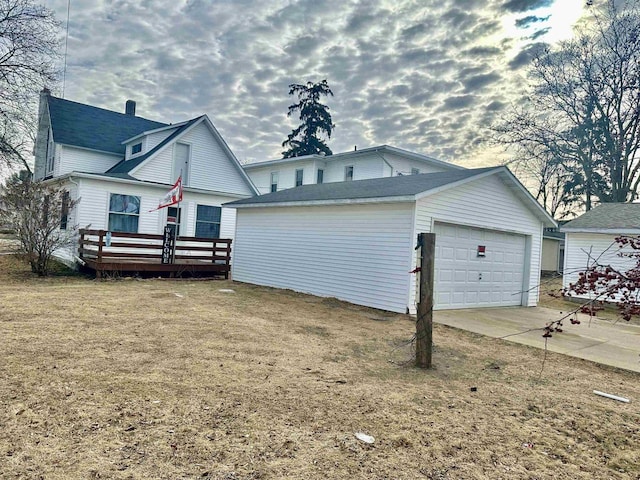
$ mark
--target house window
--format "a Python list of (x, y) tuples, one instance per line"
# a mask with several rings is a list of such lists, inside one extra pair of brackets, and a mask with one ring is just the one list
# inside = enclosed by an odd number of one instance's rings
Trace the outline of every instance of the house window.
[(69, 205), (70, 197), (68, 191), (63, 191), (62, 194), (61, 203), (60, 226), (60, 230), (66, 230), (68, 225)]
[(411, 174), (414, 175), (420, 174), (420, 170), (417, 168), (412, 168), (411, 170)]
[(141, 152), (142, 150), (142, 143), (137, 143), (131, 147), (131, 154), (134, 155)]
[(53, 174), (55, 162), (55, 145), (53, 141), (51, 133), (51, 129), (47, 129), (47, 136), (46, 159), (46, 171), (45, 175), (50, 176)]
[(303, 185), (303, 169), (297, 169), (295, 172), (295, 187)]
[(167, 207), (167, 224), (172, 225), (177, 225), (177, 235), (182, 235), (181, 228), (181, 213), (182, 209), (175, 207)]
[(140, 197), (120, 194), (111, 194), (109, 205), (109, 231), (117, 232), (138, 233), (138, 224), (140, 209)]
[(221, 207), (202, 205), (197, 205), (196, 226), (195, 236), (203, 238), (220, 238)]
[(174, 149), (174, 178), (177, 178), (180, 174), (182, 178), (182, 186), (189, 186), (189, 181), (190, 173), (189, 169), (190, 155), (190, 145), (180, 143), (176, 143)]
[(278, 187), (278, 172), (272, 172), (271, 174), (270, 191), (272, 192), (276, 192)]
[(347, 181), (352, 181), (353, 179), (354, 167), (352, 166), (346, 166), (345, 169), (345, 175), (344, 180)]
[(317, 172), (317, 184), (321, 184), (323, 183), (324, 171), (323, 169), (318, 169)]

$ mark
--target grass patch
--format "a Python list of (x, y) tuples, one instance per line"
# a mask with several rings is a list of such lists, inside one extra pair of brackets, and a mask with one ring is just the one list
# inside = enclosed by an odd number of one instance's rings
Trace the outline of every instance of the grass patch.
[[(640, 461), (640, 376), (549, 353), (543, 375), (538, 377), (542, 351), (434, 325), (435, 369), (423, 372), (410, 366), (411, 348), (403, 344), (416, 330), (412, 318), (304, 295), (225, 281), (154, 280), (96, 281), (78, 277), (36, 278), (10, 256), (0, 256), (3, 307), (0, 311), (0, 478), (195, 478), (228, 479), (331, 478), (549, 479), (638, 478)], [(631, 404), (623, 404), (592, 395), (594, 388), (632, 398)], [(364, 444), (353, 436), (362, 431), (377, 438), (373, 445)], [(218, 291), (226, 287), (235, 290), (234, 295)]]

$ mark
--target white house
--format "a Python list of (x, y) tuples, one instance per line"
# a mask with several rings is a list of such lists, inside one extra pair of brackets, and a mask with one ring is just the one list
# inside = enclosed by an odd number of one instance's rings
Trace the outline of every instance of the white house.
[[(75, 225), (118, 232), (160, 234), (168, 219), (176, 218), (180, 235), (213, 238), (232, 238), (235, 230), (235, 210), (222, 208), (223, 203), (256, 195), (257, 190), (219, 133), (206, 115), (176, 124), (165, 124), (135, 116), (135, 102), (127, 101), (125, 114), (53, 97), (46, 88), (40, 95), (39, 120), (35, 151), (35, 179), (60, 182), (71, 199), (81, 199), (60, 227)], [(181, 173), (184, 187), (184, 197), (179, 209), (173, 207), (152, 211)]]
[(555, 222), (511, 173), (506, 167), (476, 169), (444, 168), (441, 172), (344, 182), (306, 185), (233, 202), (226, 205), (238, 209), (232, 273), (234, 280), (339, 298), (353, 303), (396, 312), (415, 312), (416, 275), (408, 273), (416, 267), (415, 243), (418, 233), (436, 232), (436, 260), (435, 307), (440, 309), (514, 305), (535, 306), (538, 298), (543, 228), (555, 226)]
[(375, 147), (335, 154), (328, 156), (312, 155), (259, 162), (244, 165), (245, 170), (261, 194), (278, 191), (304, 185), (358, 180), (396, 176), (449, 171), (462, 169), (462, 167), (426, 156), (390, 146), (383, 145)]
[[(596, 262), (601, 265), (610, 265), (619, 270), (626, 271), (635, 264), (635, 259), (619, 254), (630, 252), (629, 248), (621, 248), (615, 240), (618, 236), (640, 236), (640, 203), (609, 203), (600, 205), (562, 226), (560, 230), (565, 233), (565, 252), (563, 276), (563, 287), (567, 287), (578, 279), (580, 272), (584, 271)], [(588, 298), (588, 294), (577, 297)]]

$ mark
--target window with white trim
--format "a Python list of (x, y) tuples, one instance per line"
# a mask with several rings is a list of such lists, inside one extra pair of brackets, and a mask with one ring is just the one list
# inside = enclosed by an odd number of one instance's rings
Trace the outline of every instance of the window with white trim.
[(324, 174), (324, 170), (322, 169), (318, 169), (317, 172), (317, 184), (322, 184), (323, 182)]
[(67, 229), (69, 213), (70, 196), (69, 191), (62, 191), (61, 202), (60, 227), (61, 230), (65, 230)]
[(353, 166), (346, 166), (345, 169), (345, 173), (344, 180), (347, 181), (351, 181), (353, 180), (354, 168)]
[(108, 230), (114, 232), (138, 233), (138, 226), (140, 210), (140, 197), (121, 194), (111, 194), (109, 205), (109, 222)]
[(141, 152), (142, 150), (142, 142), (132, 145), (131, 150), (131, 155), (134, 155)]
[(296, 169), (295, 172), (295, 185), (296, 187), (304, 185), (303, 184), (303, 178), (304, 170), (302, 169)]
[(45, 176), (52, 176), (54, 171), (55, 163), (55, 144), (52, 137), (52, 133), (50, 127), (47, 131), (46, 161), (46, 169)]
[(167, 207), (167, 224), (172, 225), (177, 225), (177, 235), (182, 235), (181, 226), (181, 216), (182, 208), (175, 207)]
[(270, 179), (270, 192), (276, 192), (278, 187), (278, 172), (271, 172)]
[(203, 238), (220, 238), (221, 207), (217, 206), (197, 205), (196, 218), (196, 223), (195, 236)]

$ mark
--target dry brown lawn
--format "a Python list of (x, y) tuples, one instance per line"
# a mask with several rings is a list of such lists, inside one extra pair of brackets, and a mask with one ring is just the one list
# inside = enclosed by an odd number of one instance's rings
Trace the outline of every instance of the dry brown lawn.
[[(101, 281), (70, 277), (35, 278), (11, 256), (0, 256), (1, 307), (0, 321), (0, 479), (92, 479), (190, 478), (239, 479), (635, 479), (640, 478), (640, 375), (550, 353), (540, 375), (543, 351), (435, 325), (435, 369), (426, 372), (400, 363), (411, 355), (404, 343), (415, 331), (411, 318), (306, 295), (222, 281), (119, 280)], [(631, 398), (629, 405), (593, 395), (594, 388)], [(355, 439), (355, 431), (376, 437), (372, 446)]]
[[(561, 293), (562, 289), (562, 276), (552, 277), (542, 278), (540, 285), (540, 296), (539, 305), (568, 313), (578, 308), (580, 304), (562, 297)], [(618, 313), (617, 307), (613, 304), (605, 304), (603, 309), (596, 312), (596, 316), (602, 320), (607, 320), (613, 322), (625, 322)], [(640, 324), (640, 318), (633, 316), (629, 322), (633, 324)]]

